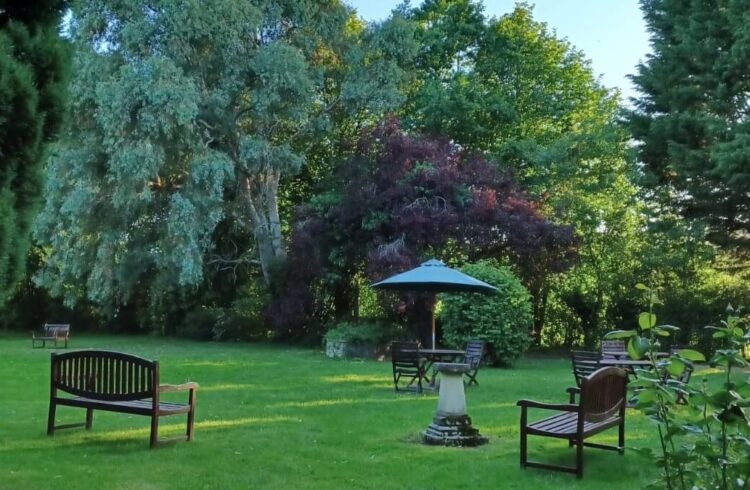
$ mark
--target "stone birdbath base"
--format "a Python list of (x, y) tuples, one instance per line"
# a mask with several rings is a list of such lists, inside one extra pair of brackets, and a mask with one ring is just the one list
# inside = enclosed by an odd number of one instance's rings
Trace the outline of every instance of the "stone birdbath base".
[(443, 363), (435, 363), (434, 367), (441, 375), (439, 393), (438, 408), (432, 423), (422, 435), (424, 444), (447, 446), (468, 447), (483, 445), (488, 442), (488, 438), (481, 435), (477, 429), (473, 428), (471, 418), (467, 415), (463, 378), (464, 373), (470, 369), (469, 364)]

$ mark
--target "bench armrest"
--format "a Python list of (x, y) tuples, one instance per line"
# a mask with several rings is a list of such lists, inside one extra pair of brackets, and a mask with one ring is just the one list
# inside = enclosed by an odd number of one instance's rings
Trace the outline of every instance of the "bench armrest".
[(559, 411), (576, 412), (579, 410), (579, 406), (574, 404), (552, 404), (523, 399), (517, 402), (517, 406), (525, 408), (533, 408), (555, 410)]
[(571, 404), (575, 404), (576, 395), (580, 395), (581, 391), (582, 390), (578, 387), (569, 387), (565, 390), (569, 395), (569, 403)]
[(194, 390), (199, 388), (198, 383), (192, 382), (188, 382), (183, 384), (177, 385), (167, 384), (163, 384), (159, 386), (159, 391), (160, 393), (177, 391)]

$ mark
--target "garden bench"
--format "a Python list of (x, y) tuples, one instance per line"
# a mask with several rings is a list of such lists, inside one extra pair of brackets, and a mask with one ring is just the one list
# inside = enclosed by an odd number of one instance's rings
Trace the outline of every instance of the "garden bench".
[(40, 333), (32, 332), (32, 348), (36, 347), (37, 343), (41, 343), (41, 348), (45, 347), (47, 342), (54, 342), (54, 347), (57, 349), (58, 341), (63, 342), (64, 340), (64, 347), (67, 349), (70, 332), (70, 324), (59, 324), (45, 323)]
[[(51, 355), (51, 373), (50, 402), (47, 435), (53, 435), (56, 429), (60, 429), (85, 426), (87, 430), (91, 429), (94, 410), (101, 410), (147, 416), (151, 418), (150, 447), (157, 447), (159, 418), (163, 416), (182, 414), (187, 414), (186, 439), (191, 442), (193, 435), (197, 383), (191, 382), (179, 385), (160, 385), (158, 361), (152, 361), (124, 353), (94, 350), (84, 350)], [(86, 408), (86, 422), (55, 426), (55, 414), (57, 405)], [(187, 404), (160, 401), (161, 393), (184, 390), (189, 391)], [(73, 396), (58, 396), (58, 389)]]
[[(583, 478), (583, 446), (605, 449), (616, 450), (622, 455), (624, 451), (626, 394), (627, 390), (627, 373), (618, 367), (604, 367), (584, 378), (581, 384), (580, 400), (579, 404), (550, 404), (527, 400), (521, 400), (516, 404), (521, 407), (520, 432), (520, 462), (522, 469), (528, 466), (574, 473), (579, 478)], [(576, 445), (576, 466), (572, 467), (529, 461), (527, 453), (527, 435), (532, 435), (564, 439), (568, 440), (570, 446)], [(614, 426), (618, 427), (618, 446), (583, 442), (590, 437)], [(528, 408), (556, 410), (560, 413), (533, 423), (528, 423), (527, 412)]]

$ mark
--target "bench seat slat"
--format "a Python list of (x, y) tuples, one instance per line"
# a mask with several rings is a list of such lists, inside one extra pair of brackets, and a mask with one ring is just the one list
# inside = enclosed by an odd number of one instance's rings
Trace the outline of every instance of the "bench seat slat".
[[(528, 425), (527, 430), (528, 434), (544, 435), (552, 437), (569, 438), (577, 433), (578, 413), (561, 413)], [(584, 421), (583, 434), (585, 436), (592, 435), (606, 429), (620, 424), (620, 417), (614, 417), (600, 422), (594, 422)]]
[[(72, 406), (136, 414), (149, 415), (151, 414), (153, 402), (152, 399), (147, 399), (123, 401), (115, 401), (99, 400), (82, 397), (65, 398), (61, 397), (55, 399), (57, 404), (62, 405)], [(190, 406), (186, 404), (175, 403), (171, 402), (159, 402), (159, 415), (168, 415), (190, 412)]]

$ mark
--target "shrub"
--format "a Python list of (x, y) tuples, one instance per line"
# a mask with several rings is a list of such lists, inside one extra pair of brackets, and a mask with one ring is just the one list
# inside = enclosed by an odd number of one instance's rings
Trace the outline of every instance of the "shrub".
[(497, 287), (498, 294), (490, 295), (471, 293), (443, 294), (440, 298), (442, 302), (441, 319), (444, 339), (450, 345), (456, 348), (463, 348), (467, 341), (472, 338), (484, 340), (487, 344), (486, 358), (494, 365), (509, 366), (529, 347), (531, 340), (529, 333), (533, 322), (531, 296), (515, 275), (506, 267), (498, 267), (489, 262), (484, 261), (474, 264), (469, 264), (462, 268), (463, 272)]
[[(750, 406), (750, 383), (743, 372), (749, 365), (740, 352), (746, 343), (745, 332), (746, 319), (730, 306), (726, 310), (726, 320), (722, 320), (719, 326), (706, 326), (712, 338), (721, 344), (709, 361), (709, 366), (718, 371), (722, 383), (709, 383), (705, 374), (701, 382), (689, 384), (682, 376), (686, 370), (693, 370), (695, 362), (704, 362), (706, 358), (702, 353), (691, 349), (682, 349), (666, 359), (657, 356), (662, 340), (678, 332), (680, 328), (670, 325), (658, 325), (653, 309), (659, 301), (654, 289), (639, 283), (636, 288), (644, 291), (649, 308), (638, 316), (638, 330), (619, 330), (608, 333), (606, 339), (628, 339), (628, 351), (634, 359), (647, 358), (651, 364), (651, 370), (636, 370), (637, 379), (629, 385), (637, 392), (637, 408), (652, 421), (660, 442), (660, 451), (642, 447), (638, 452), (649, 459), (662, 472), (659, 479), (650, 487), (686, 490), (691, 489), (744, 489), (750, 472), (750, 440), (748, 434), (750, 419), (746, 408)], [(687, 409), (677, 409), (680, 400), (687, 405)]]
[(201, 307), (186, 314), (182, 327), (177, 329), (177, 335), (196, 340), (213, 340), (214, 336), (214, 329), (218, 323), (222, 312), (220, 308), (209, 308)]

